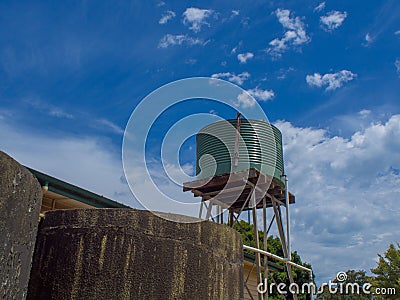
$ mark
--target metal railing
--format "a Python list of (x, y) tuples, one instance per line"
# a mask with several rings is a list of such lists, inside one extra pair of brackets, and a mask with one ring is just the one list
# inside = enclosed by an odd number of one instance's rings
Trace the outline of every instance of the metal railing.
[[(313, 279), (313, 274), (311, 269), (298, 264), (274, 254), (264, 250), (245, 245), (243, 245), (243, 249), (246, 250), (258, 253), (269, 257), (278, 261), (284, 262), (284, 263), (292, 266), (310, 273), (310, 280), (312, 283)], [(313, 293), (314, 291), (311, 287), (311, 295), (310, 299), (313, 299)]]

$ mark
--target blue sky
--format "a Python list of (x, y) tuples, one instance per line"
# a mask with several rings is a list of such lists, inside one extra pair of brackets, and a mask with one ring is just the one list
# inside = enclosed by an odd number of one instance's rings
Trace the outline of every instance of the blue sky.
[[(311, 262), (320, 282), (350, 268), (367, 270), (375, 265), (376, 253), (384, 251), (390, 242), (399, 241), (400, 126), (400, 4), (397, 0), (383, 1), (251, 1), (194, 1), (190, 3), (179, 1), (143, 1), (27, 2), (1, 1), (0, 10), (0, 148), (24, 164), (122, 202), (138, 207), (127, 186), (122, 170), (121, 155), (123, 132), (133, 110), (144, 97), (166, 83), (188, 77), (201, 76), (225, 79), (237, 84), (254, 96), (270, 120), (282, 130), (284, 140), (286, 167), (292, 190), (298, 198), (292, 215), (293, 231), (293, 246), (305, 260)], [(173, 108), (158, 120), (149, 141), (149, 149), (153, 148), (156, 161), (158, 148), (166, 127), (190, 113), (212, 113), (225, 118), (234, 117), (233, 111), (211, 102), (199, 100)], [(190, 139), (180, 150), (180, 161), (188, 173), (192, 172), (194, 161), (194, 140)], [(166, 184), (166, 189), (178, 195), (176, 187)], [(238, 104), (242, 107), (250, 104), (244, 101)], [(140, 182), (140, 172), (135, 179)]]

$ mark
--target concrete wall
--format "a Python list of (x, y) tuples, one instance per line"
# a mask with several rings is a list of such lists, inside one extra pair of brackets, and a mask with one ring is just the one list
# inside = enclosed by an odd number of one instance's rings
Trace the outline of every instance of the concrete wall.
[(42, 196), (41, 188), (38, 182), (29, 171), (3, 152), (0, 151), (0, 299), (25, 299), (26, 295), (33, 252), (35, 243)]
[(85, 209), (47, 212), (40, 225), (29, 287), (28, 299), (202, 299), (227, 299), (231, 300), (243, 298), (243, 258), (242, 241), (239, 233), (227, 226), (209, 222), (193, 223), (176, 223), (160, 218), (149, 212), (126, 209)]

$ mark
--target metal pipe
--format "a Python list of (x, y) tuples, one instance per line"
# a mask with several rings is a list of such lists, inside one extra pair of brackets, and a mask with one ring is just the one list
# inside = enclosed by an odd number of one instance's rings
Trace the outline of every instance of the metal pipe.
[(265, 255), (271, 258), (285, 263), (295, 267), (302, 270), (312, 273), (312, 270), (308, 268), (301, 265), (295, 263), (286, 259), (269, 252), (249, 246), (245, 245), (243, 245), (243, 249), (251, 251)]
[[(266, 197), (263, 197), (263, 239), (264, 251), (267, 251), (267, 216), (266, 201)], [(268, 266), (268, 257), (266, 256), (264, 256), (264, 273), (265, 283), (267, 286), (268, 282), (268, 271), (269, 273)], [(268, 299), (268, 291), (267, 291), (264, 297), (264, 299)]]
[(291, 261), (291, 254), (290, 235), (290, 222), (289, 201), (288, 181), (287, 175), (284, 175), (285, 179), (285, 191), (286, 209), (286, 227), (287, 239), (287, 245), (289, 258)]
[(202, 215), (203, 205), (203, 201), (201, 201), (199, 213), (199, 217), (201, 220)]
[[(260, 246), (260, 245), (258, 229), (257, 215), (256, 206), (255, 191), (253, 188), (251, 192), (251, 197), (252, 209), (253, 221), (254, 233), (255, 245), (258, 250)], [(261, 257), (260, 253), (256, 253), (256, 260), (255, 260), (257, 271), (258, 276), (257, 278), (257, 282), (258, 284), (262, 283), (261, 264)], [(259, 300), (262, 300), (261, 294), (259, 294), (258, 297)]]
[(236, 167), (238, 166), (239, 158), (239, 152), (240, 134), (240, 129), (241, 117), (241, 113), (237, 112), (236, 123), (236, 135), (234, 153), (234, 167)]

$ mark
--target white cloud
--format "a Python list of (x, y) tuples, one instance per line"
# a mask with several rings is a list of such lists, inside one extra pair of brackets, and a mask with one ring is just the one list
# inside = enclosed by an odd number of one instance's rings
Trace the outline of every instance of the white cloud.
[(162, 16), (159, 21), (159, 24), (165, 24), (170, 20), (176, 16), (175, 12), (169, 10), (167, 11), (166, 12), (162, 14)]
[(185, 60), (185, 64), (191, 65), (195, 65), (197, 63), (197, 59), (190, 58)]
[(243, 64), (247, 62), (247, 60), (252, 59), (254, 56), (254, 54), (250, 52), (246, 52), (248, 53), (242, 53), (237, 55), (237, 57), (240, 63), (244, 63)]
[(328, 73), (324, 75), (318, 74), (320, 73), (315, 73), (312, 75), (307, 75), (306, 78), (306, 82), (307, 82), (309, 86), (314, 86), (318, 87), (327, 86), (325, 90), (333, 90), (339, 88), (343, 85), (343, 83), (350, 81), (356, 78), (357, 74), (352, 73), (351, 71), (346, 70), (342, 70), (335, 73)]
[(159, 42), (158, 47), (161, 48), (166, 48), (170, 46), (180, 45), (184, 45), (185, 44), (189, 46), (198, 45), (205, 45), (207, 42), (203, 40), (198, 38), (194, 38), (187, 35), (182, 35), (184, 34), (178, 35), (166, 34)]
[(276, 38), (269, 43), (270, 47), (266, 51), (274, 57), (281, 57), (282, 53), (286, 51), (291, 45), (297, 47), (305, 43), (308, 43), (310, 40), (306, 33), (305, 28), (303, 23), (299, 17), (291, 17), (291, 13), (290, 10), (282, 9), (277, 9), (275, 13), (279, 21), (286, 30), (287, 30), (282, 38)]
[(321, 25), (324, 30), (328, 31), (332, 31), (336, 29), (342, 25), (347, 16), (347, 12), (331, 11), (329, 12), (328, 12), (326, 16), (321, 16), (320, 19)]
[(397, 35), (400, 35), (400, 30), (398, 30), (393, 34)]
[(48, 114), (55, 117), (62, 118), (72, 119), (74, 115), (67, 113), (61, 109), (53, 106), (52, 106), (48, 108)]
[(255, 106), (256, 102), (255, 100), (262, 101), (267, 101), (272, 99), (275, 95), (275, 93), (271, 90), (265, 90), (261, 89), (257, 87), (253, 89), (250, 89), (238, 95), (237, 100), (234, 104), (238, 107), (247, 108)]
[(230, 16), (237, 16), (241, 13), (240, 12), (239, 10), (233, 10), (231, 11), (232, 15)]
[(314, 8), (314, 12), (319, 12), (323, 10), (325, 8), (326, 4), (325, 2), (321, 2), (319, 5)]
[(400, 194), (400, 115), (394, 115), (386, 121), (369, 124), (365, 129), (353, 132), (349, 139), (338, 136), (330, 136), (326, 130), (322, 129), (295, 127), (291, 123), (282, 121), (276, 124), (283, 134), (285, 164), (291, 190), (296, 196), (296, 202), (291, 211), (293, 249), (297, 249), (304, 260), (311, 262), (320, 282), (335, 276), (338, 271), (345, 271), (349, 269), (361, 269), (368, 270), (375, 265), (376, 253), (382, 253), (387, 247), (389, 243), (398, 240), (398, 235), (400, 208), (397, 204)]
[(49, 131), (42, 134), (29, 131), (29, 129), (22, 129), (11, 123), (6, 121), (0, 121), (0, 149), (4, 151), (22, 164), (88, 190), (126, 204), (131, 206), (140, 207), (134, 199), (126, 183), (123, 179), (123, 173), (120, 150), (111, 147), (108, 140), (97, 136), (92, 136), (82, 135), (79, 137), (72, 137), (65, 134), (53, 134)]
[(205, 20), (213, 14), (213, 10), (190, 7), (191, 8), (187, 8), (183, 14), (183, 24), (187, 26), (191, 26), (188, 28), (195, 32), (199, 32), (201, 29), (202, 25), (210, 25)]
[(367, 47), (368, 46), (372, 43), (374, 39), (373, 38), (368, 32), (365, 36), (365, 43), (363, 45)]
[(29, 97), (24, 99), (24, 102), (33, 107), (33, 108), (50, 116), (60, 118), (73, 119), (74, 117), (73, 115), (67, 112), (63, 109), (59, 107), (52, 104), (46, 102), (36, 97)]
[[(371, 123), (364, 129), (352, 133), (349, 138), (329, 135), (326, 129), (297, 127), (288, 122), (282, 121), (275, 123), (283, 134), (285, 166), (289, 179), (290, 189), (296, 196), (296, 204), (291, 205), (291, 233), (292, 249), (297, 250), (304, 261), (311, 262), (319, 282), (326, 281), (335, 276), (337, 272), (349, 269), (361, 269), (368, 270), (375, 265), (376, 253), (383, 253), (389, 243), (398, 241), (398, 234), (400, 209), (398, 202), (400, 195), (400, 115), (393, 115), (387, 121)], [(98, 137), (93, 136), (71, 137), (64, 135), (39, 134), (23, 130), (0, 119), (0, 148), (22, 163), (33, 168), (58, 178), (134, 207), (139, 207), (129, 190), (123, 176), (120, 149), (115, 149)], [(137, 170), (131, 175), (135, 178), (133, 184), (149, 191), (148, 198), (159, 202), (149, 183), (143, 181), (143, 170)], [(165, 183), (161, 188), (177, 200), (186, 195), (193, 199), (190, 193), (183, 194), (180, 186)], [(167, 165), (169, 173), (177, 174), (177, 166)], [(371, 111), (363, 110), (356, 115), (375, 115)], [(182, 168), (190, 173), (192, 167), (185, 164)], [(157, 203), (162, 210), (168, 210), (161, 203)]]
[(358, 114), (363, 118), (364, 118), (370, 115), (371, 114), (371, 110), (364, 109), (360, 111), (359, 112)]
[(271, 90), (265, 90), (261, 89), (258, 87), (256, 87), (256, 88), (248, 90), (247, 91), (248, 93), (256, 99), (260, 101), (267, 101), (272, 99), (273, 97), (274, 99), (275, 93)]
[(290, 73), (295, 71), (295, 68), (294, 67), (291, 67), (287, 68), (281, 68), (278, 72), (278, 74), (277, 79), (281, 80), (285, 79), (288, 75)]
[(121, 135), (123, 135), (124, 131), (121, 127), (114, 123), (109, 120), (102, 118), (104, 119), (100, 119), (96, 120), (96, 123), (101, 126), (106, 128), (114, 133)]
[[(22, 129), (4, 119), (0, 119), (0, 150), (5, 152), (22, 164), (57, 178), (130, 206), (138, 208), (143, 208), (132, 194), (127, 184), (124, 174), (121, 157), (121, 148), (110, 145), (109, 140), (100, 136), (83, 135), (79, 137), (72, 137), (67, 134), (36, 133), (26, 129)], [(152, 174), (152, 178), (163, 193), (179, 201), (190, 203), (197, 200), (189, 193), (183, 193), (181, 186), (176, 185), (162, 170), (162, 164), (155, 164), (149, 159), (148, 171)], [(130, 184), (137, 190), (144, 191), (149, 197), (148, 201), (154, 201), (154, 205), (158, 211), (173, 212), (173, 208), (159, 202), (159, 193), (144, 175), (148, 170), (136, 168), (129, 175), (131, 179)], [(193, 166), (189, 164), (178, 166), (164, 161), (164, 166), (169, 175), (179, 179), (184, 176), (181, 170), (189, 174), (193, 173)], [(189, 208), (187, 213), (193, 215), (193, 208)], [(141, 155), (132, 155), (133, 159)], [(198, 214), (198, 208), (194, 211)]]
[[(330, 132), (336, 132), (341, 135), (346, 137), (351, 136), (354, 132), (358, 131), (362, 131), (369, 127), (374, 121), (377, 117), (371, 110), (365, 109), (361, 109), (358, 113), (354, 113), (344, 114), (338, 115), (331, 119), (329, 126)], [(382, 117), (382, 115), (379, 116)]]
[(242, 47), (243, 43), (243, 41), (240, 41), (233, 49), (232, 47), (231, 54), (236, 54), (239, 48), (240, 49)]
[(250, 78), (250, 74), (247, 72), (243, 72), (239, 74), (232, 73), (228, 72), (223, 72), (225, 73), (216, 73), (211, 75), (212, 78), (223, 79), (225, 79), (239, 85), (241, 85), (245, 82), (244, 81)]
[(396, 69), (396, 71), (400, 78), (400, 59), (396, 58), (394, 65), (395, 65)]
[(237, 96), (237, 101), (233, 102), (236, 107), (240, 107), (244, 109), (247, 108), (254, 107), (256, 103), (256, 100), (247, 92), (243, 92)]

